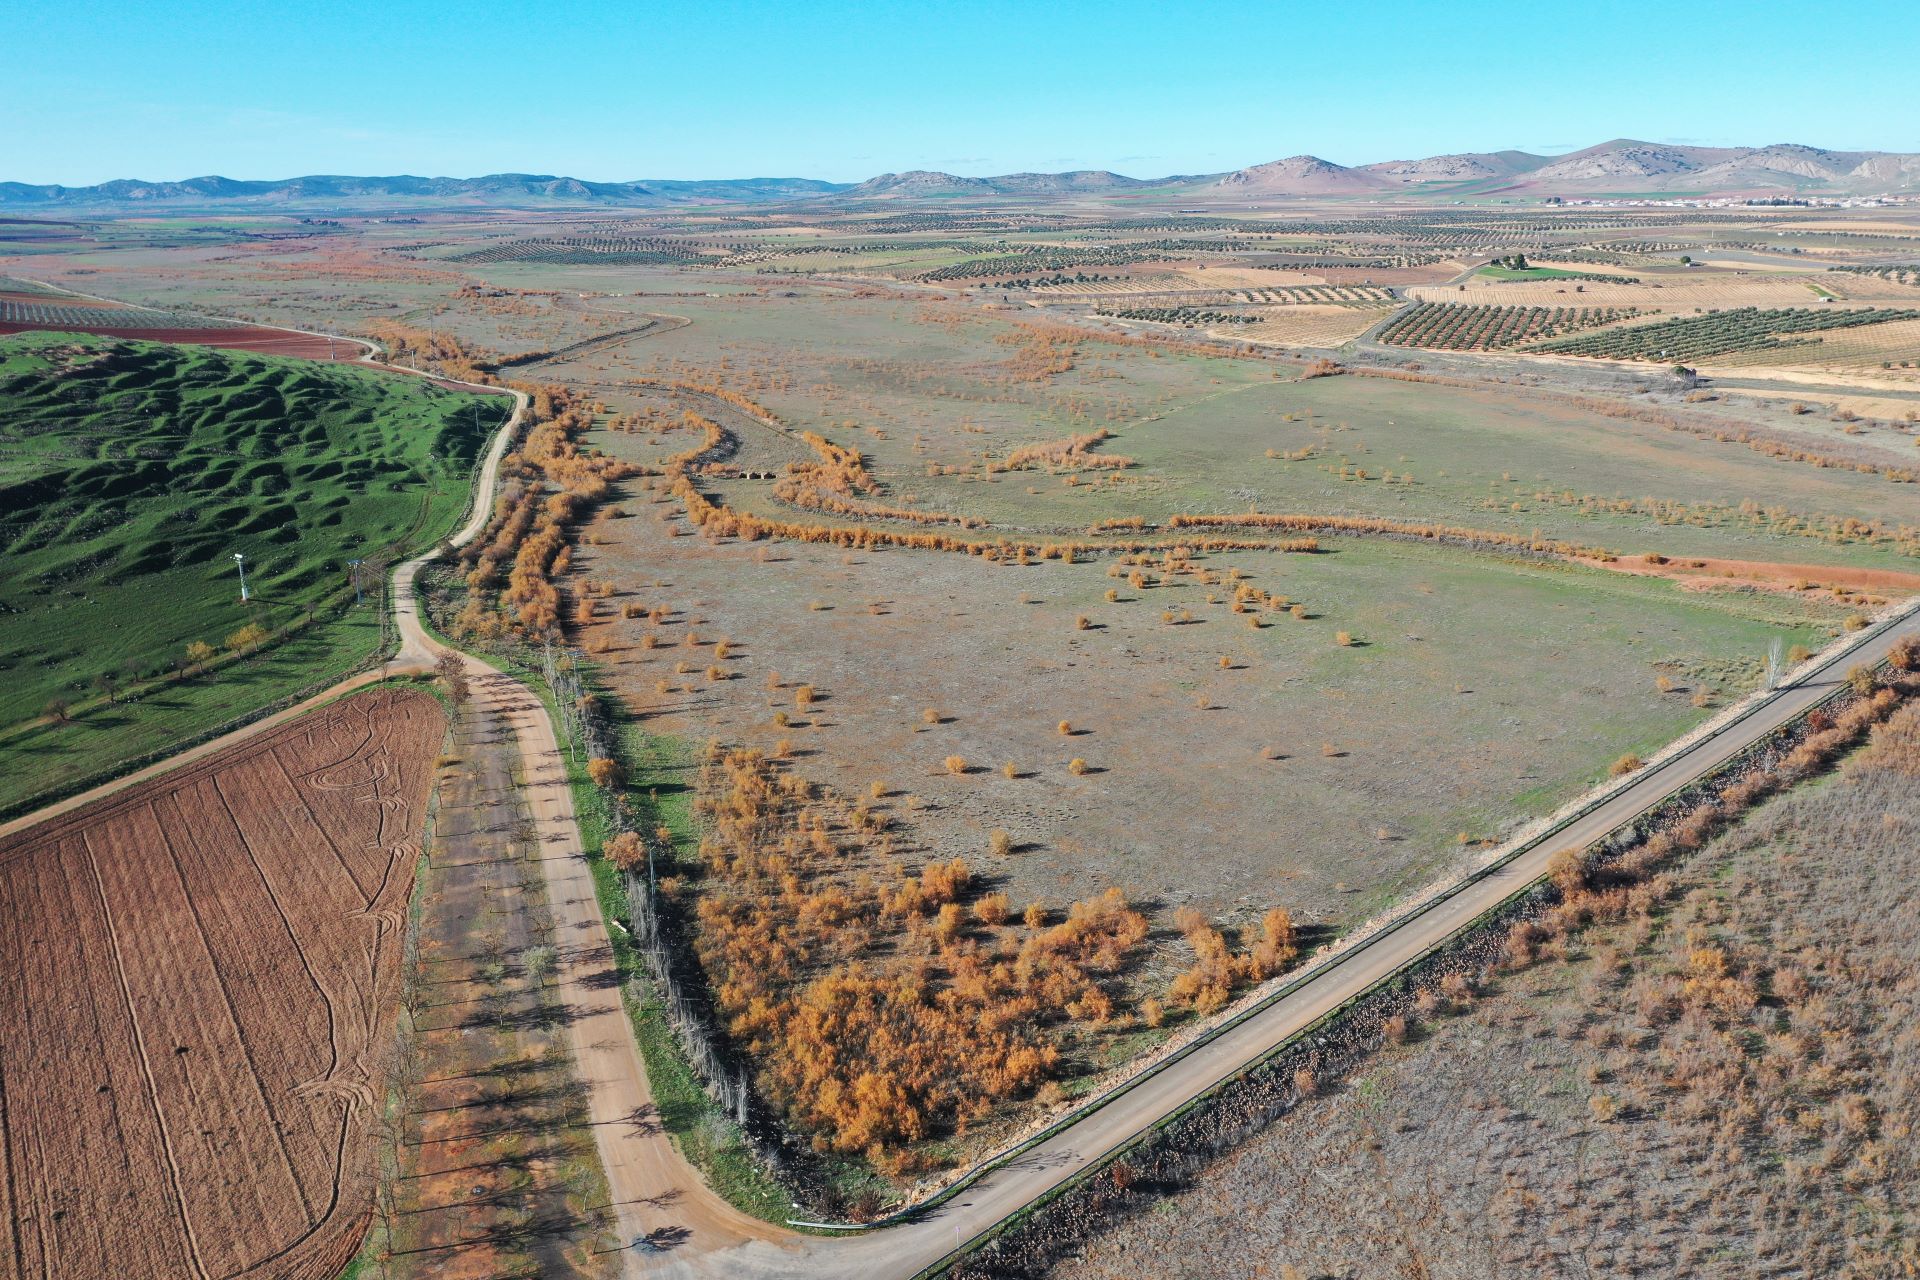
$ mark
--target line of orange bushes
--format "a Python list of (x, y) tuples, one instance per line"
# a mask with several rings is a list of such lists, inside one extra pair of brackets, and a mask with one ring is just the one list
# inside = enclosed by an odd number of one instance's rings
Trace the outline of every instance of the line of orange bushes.
[(571, 564), (570, 531), (591, 507), (605, 499), (611, 482), (635, 473), (634, 467), (577, 444), (594, 422), (594, 408), (565, 387), (543, 385), (530, 390), (531, 427), (519, 448), (501, 461), (502, 487), (487, 528), (459, 554), (469, 595), (453, 626), (457, 636), (484, 639), (512, 633), (531, 639), (555, 636), (560, 630), (561, 594), (556, 582)]
[(1477, 547), (1500, 547), (1541, 554), (1570, 557), (1607, 555), (1603, 550), (1533, 535), (1522, 535), (1463, 527), (1393, 521), (1381, 518), (1249, 512), (1229, 515), (1176, 514), (1167, 521), (1170, 528), (1251, 527), (1403, 537)]
[(1127, 456), (1094, 454), (1090, 452), (1111, 437), (1111, 433), (1104, 427), (1062, 440), (1022, 446), (1012, 451), (1000, 465), (1001, 469), (1009, 471), (1031, 468), (1037, 465), (1049, 468), (1102, 468), (1123, 469), (1133, 465), (1134, 460)]

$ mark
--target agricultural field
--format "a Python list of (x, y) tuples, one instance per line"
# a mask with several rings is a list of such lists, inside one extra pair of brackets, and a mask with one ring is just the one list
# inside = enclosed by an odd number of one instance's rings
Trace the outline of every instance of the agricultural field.
[[(0, 546), (5, 562), (0, 659), (13, 675), (0, 699), (0, 754), (7, 762), (0, 806), (8, 808), (205, 730), (369, 658), (380, 645), (381, 566), (448, 533), (467, 506), (473, 460), (501, 416), (500, 403), (389, 375), (307, 362), (70, 334), (0, 337)], [(234, 552), (245, 554), (251, 601), (240, 602)], [(360, 593), (375, 603), (357, 603), (348, 560), (364, 559)]]
[(1778, 364), (1783, 353), (1797, 358), (1808, 348), (1822, 344), (1823, 338), (1804, 336), (1920, 319), (1920, 311), (1873, 308), (1838, 310), (1741, 308), (1702, 316), (1681, 317), (1542, 342), (1535, 348), (1543, 352), (1610, 359), (1643, 360), (1702, 363), (1751, 352), (1762, 352)]
[(1473, 1275), (1495, 1277), (1670, 1275), (1717, 1277), (1898, 1274), (1915, 1256), (1905, 1209), (1917, 1172), (1906, 1134), (1916, 1111), (1911, 1055), (1916, 923), (1909, 886), (1920, 847), (1908, 834), (1920, 820), (1920, 717), (1909, 705), (1835, 776), (1774, 799), (1666, 874), (1654, 893), (1584, 929), (1521, 953), (1488, 978), (1406, 1020), (1377, 1061), (1215, 1162), (1186, 1187), (1094, 1239), (1050, 1274), (1095, 1280), (1175, 1271), (1197, 1276)]
[(1469, 351), (1503, 349), (1555, 338), (1560, 334), (1615, 324), (1633, 318), (1633, 309), (1548, 307), (1467, 306), (1440, 303), (1419, 303), (1396, 314), (1378, 335), (1381, 342), (1392, 345)]
[(0, 1076), (7, 1100), (0, 1200), (9, 1223), (9, 1273), (30, 1280), (121, 1274), (255, 1276), (332, 1280), (359, 1247), (375, 1200), (372, 1154), (391, 1059), (407, 918), (435, 754), (447, 727), (439, 702), (424, 692), (385, 688), (360, 693), (0, 841), (0, 951), (9, 980), (0, 985)]

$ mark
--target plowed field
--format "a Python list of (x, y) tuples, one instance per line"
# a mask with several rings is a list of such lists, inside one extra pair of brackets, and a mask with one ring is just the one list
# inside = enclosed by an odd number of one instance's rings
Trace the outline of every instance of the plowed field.
[(295, 331), (264, 327), (182, 328), (127, 327), (92, 323), (34, 323), (0, 320), (0, 334), (45, 331), (81, 332), (116, 338), (208, 346), (320, 360), (357, 360), (363, 353), (363, 348), (352, 342), (334, 341)]
[(361, 694), (0, 842), (0, 1211), (11, 1225), (0, 1259), (21, 1280), (144, 1277), (331, 1278), (358, 1247), (371, 1206), (371, 1140), (396, 1010), (403, 932), (434, 757), (446, 724), (438, 704), (426, 694), (383, 690)]

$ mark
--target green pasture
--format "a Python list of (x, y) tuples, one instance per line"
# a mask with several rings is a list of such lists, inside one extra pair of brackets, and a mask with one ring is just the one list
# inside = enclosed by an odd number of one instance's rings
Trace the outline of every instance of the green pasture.
[[(0, 690), (0, 807), (148, 753), (356, 664), (378, 645), (378, 577), (368, 574), (369, 602), (355, 609), (348, 559), (395, 560), (448, 534), (467, 508), (472, 465), (502, 410), (484, 399), (370, 371), (200, 348), (29, 333), (0, 339), (0, 664), (13, 676)], [(187, 647), (197, 641), (220, 651), (208, 670), (155, 685), (188, 666)], [(236, 655), (226, 640), (251, 624), (285, 638)], [(251, 602), (240, 602), (235, 552), (245, 555)], [(40, 723), (54, 702), (67, 703), (71, 724)]]

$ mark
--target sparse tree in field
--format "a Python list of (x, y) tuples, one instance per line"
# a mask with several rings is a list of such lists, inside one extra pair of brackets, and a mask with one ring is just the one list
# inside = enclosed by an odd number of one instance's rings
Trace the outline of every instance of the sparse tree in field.
[(803, 709), (811, 705), (814, 700), (815, 692), (811, 684), (803, 684), (794, 690), (794, 701), (796, 706)]
[(435, 672), (450, 699), (457, 707), (463, 705), (470, 697), (470, 687), (466, 674), (464, 660), (456, 653), (449, 651), (442, 654), (435, 662)]
[(1644, 763), (1640, 757), (1633, 753), (1626, 753), (1617, 759), (1609, 768), (1610, 775), (1617, 778), (1625, 776), (1638, 770), (1643, 767)]
[(1009, 833), (1003, 829), (995, 828), (990, 835), (990, 850), (993, 856), (1003, 858), (1010, 856), (1012, 849), (1012, 842)]
[(1010, 912), (1008, 896), (1004, 891), (981, 896), (974, 904), (974, 915), (981, 924), (992, 927), (1002, 925), (1008, 919)]
[(1069, 773), (1075, 776), (1081, 776), (1086, 774), (1090, 767), (1084, 759), (1076, 757), (1069, 761), (1067, 768)]
[(939, 724), (942, 719), (941, 713), (935, 709), (930, 707), (923, 710), (922, 717), (923, 722), (929, 725)]
[(940, 907), (936, 916), (933, 929), (936, 940), (943, 945), (950, 943), (959, 937), (964, 923), (964, 910), (957, 902), (947, 902)]
[(1028, 929), (1038, 931), (1047, 925), (1048, 913), (1047, 908), (1037, 900), (1028, 904), (1023, 913), (1023, 922)]
[(1336, 644), (1342, 647), (1350, 647), (1353, 643), (1353, 637), (1348, 631), (1336, 631), (1335, 640)]
[(1063, 719), (1058, 722), (1057, 731), (1061, 736), (1070, 736), (1073, 732), (1072, 726), (1068, 720)]
[(540, 945), (528, 949), (523, 955), (522, 961), (525, 971), (539, 986), (545, 986), (557, 967), (557, 951), (550, 945)]
[(66, 724), (70, 722), (71, 716), (70, 704), (65, 698), (56, 697), (48, 700), (44, 707), (43, 712), (46, 718), (57, 724)]
[(628, 831), (616, 834), (603, 845), (603, 853), (611, 864), (623, 872), (635, 871), (647, 864), (647, 852), (643, 839), (636, 833)]
[(1878, 686), (1878, 678), (1873, 668), (1865, 664), (1856, 664), (1850, 668), (1847, 674), (1847, 681), (1850, 688), (1857, 696), (1864, 697), (1870, 696)]
[(1001, 771), (1008, 780), (1016, 780), (1019, 776), (1019, 771), (1018, 767), (1015, 763), (1008, 761), (1003, 764)]
[(250, 623), (226, 637), (226, 647), (232, 652), (255, 652), (271, 638), (271, 633), (264, 627), (257, 623)]
[(964, 774), (968, 768), (966, 759), (959, 755), (950, 755), (944, 760), (944, 765), (948, 773), (956, 776)]
[(596, 757), (588, 761), (587, 769), (590, 780), (597, 786), (603, 789), (614, 789), (621, 785), (624, 779), (624, 770), (618, 761), (605, 757)]
[(196, 640), (188, 644), (185, 651), (188, 662), (196, 666), (205, 664), (213, 659), (217, 652), (213, 646), (201, 640)]
[(1264, 914), (1262, 921), (1262, 935), (1244, 962), (1245, 975), (1253, 982), (1263, 981), (1287, 968), (1298, 955), (1297, 933), (1289, 912), (1284, 908), (1275, 907)]

